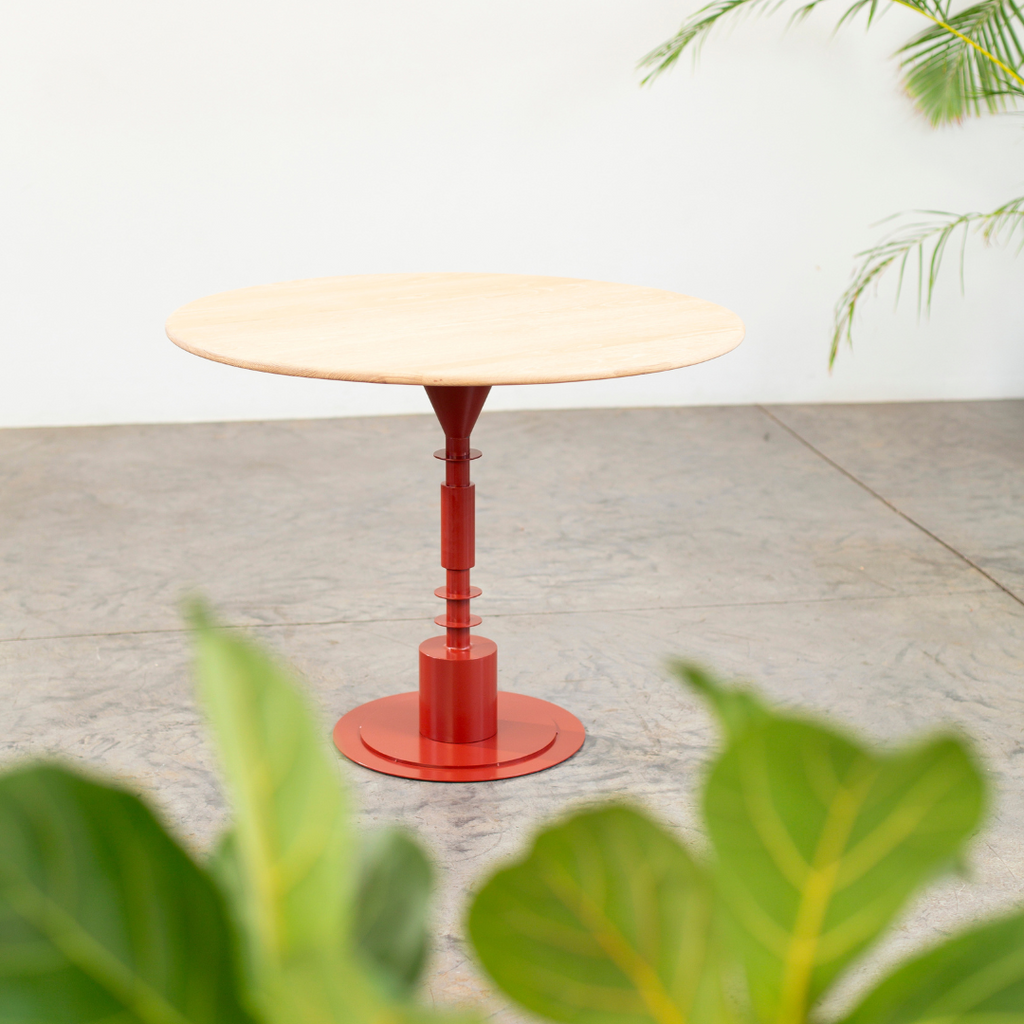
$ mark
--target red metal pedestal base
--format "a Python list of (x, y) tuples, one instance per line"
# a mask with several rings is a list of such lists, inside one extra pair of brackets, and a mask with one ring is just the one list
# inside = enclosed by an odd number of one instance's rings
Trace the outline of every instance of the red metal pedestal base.
[(424, 736), (447, 743), (471, 743), (492, 737), (497, 729), (496, 707), (497, 695), (497, 645), (486, 637), (470, 636), (468, 648), (462, 649), (448, 649), (444, 635), (425, 640), (419, 647), (420, 708), (419, 729)]
[(434, 593), (446, 602), (446, 612), (434, 620), (446, 633), (424, 641), (419, 648), (419, 692), (398, 694), (365, 704), (346, 714), (335, 726), (334, 742), (343, 754), (356, 763), (389, 775), (432, 781), (486, 781), (529, 774), (549, 768), (571, 757), (584, 744), (584, 727), (574, 715), (544, 700), (497, 690), (497, 645), (491, 640), (470, 634), (481, 618), (470, 613), (470, 602), (481, 595), (481, 589), (470, 584), (470, 573), (475, 564), (475, 489), (470, 479), (470, 465), (481, 453), (470, 447), (470, 435), (490, 387), (427, 386), (427, 393), (445, 433), (445, 447), (434, 454), (446, 464), (445, 481), (441, 486), (441, 564), (446, 572), (446, 584)]
[(471, 782), (496, 780), (534, 773), (556, 765), (574, 755), (584, 743), (585, 729), (576, 716), (552, 703), (524, 694), (497, 692), (497, 731), (493, 737), (470, 743), (449, 743), (432, 740), (420, 734), (420, 693), (408, 692), (371, 701), (346, 714), (335, 726), (333, 736), (336, 746), (352, 761), (382, 773), (412, 779), (443, 782)]

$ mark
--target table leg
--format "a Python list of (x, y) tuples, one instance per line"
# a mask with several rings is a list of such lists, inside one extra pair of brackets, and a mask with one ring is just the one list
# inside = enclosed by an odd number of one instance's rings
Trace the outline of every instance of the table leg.
[(482, 619), (470, 612), (470, 601), (481, 594), (480, 588), (470, 585), (470, 572), (475, 563), (475, 489), (470, 479), (470, 463), (481, 454), (470, 446), (470, 434), (491, 388), (438, 386), (425, 388), (446, 436), (445, 447), (434, 454), (446, 464), (445, 482), (441, 486), (441, 563), (446, 572), (446, 584), (434, 593), (446, 601), (446, 611), (434, 621), (445, 628), (445, 635), (428, 639), (419, 646), (419, 691), (374, 700), (347, 713), (335, 726), (334, 739), (339, 750), (354, 762), (387, 774), (430, 781), (485, 781), (534, 773), (562, 762), (581, 748), (585, 735), (581, 722), (568, 711), (538, 698), (497, 690), (497, 646), (493, 641), (470, 632)]

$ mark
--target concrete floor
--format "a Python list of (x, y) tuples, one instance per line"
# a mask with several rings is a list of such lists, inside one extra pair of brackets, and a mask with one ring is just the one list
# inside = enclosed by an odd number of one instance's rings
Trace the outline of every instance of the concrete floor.
[[(683, 654), (730, 676), (753, 680), (776, 700), (826, 713), (884, 742), (951, 723), (977, 740), (999, 797), (990, 823), (974, 847), (973, 880), (946, 880), (924, 896), (847, 987), (860, 985), (885, 960), (947, 932), (958, 923), (1022, 899), (1024, 883), (1024, 401), (869, 406), (753, 407), (485, 413), (477, 428), (478, 568), (484, 634), (499, 642), (502, 686), (559, 701), (584, 720), (589, 739), (574, 760), (540, 775), (490, 784), (417, 784), (349, 767), (368, 824), (402, 822), (418, 830), (443, 870), (436, 911), (438, 937), (426, 998), (482, 1000), (502, 1020), (515, 1020), (478, 977), (458, 938), (466, 890), (496, 862), (520, 849), (539, 822), (600, 794), (628, 794), (699, 843), (693, 793), (716, 736), (703, 708), (664, 674), (665, 658)], [(247, 626), (304, 672), (328, 724), (358, 702), (415, 687), (416, 647), (441, 609), (431, 590), (443, 581), (437, 553), (438, 426), (427, 416), (319, 421), (0, 431), (1, 749), (9, 758), (46, 751), (134, 779), (199, 848), (208, 844), (225, 818), (213, 765), (193, 703), (178, 601), (190, 591), (205, 592), (228, 623)]]

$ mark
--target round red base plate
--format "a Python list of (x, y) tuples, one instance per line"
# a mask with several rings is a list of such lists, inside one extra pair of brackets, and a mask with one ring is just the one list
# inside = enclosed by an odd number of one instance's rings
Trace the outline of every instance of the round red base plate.
[(378, 699), (355, 708), (339, 720), (332, 735), (337, 748), (351, 761), (385, 774), (428, 781), (455, 782), (489, 781), (534, 773), (551, 767), (571, 757), (582, 745), (586, 735), (582, 724), (575, 716), (552, 703), (534, 697), (508, 692), (498, 692), (498, 732), (487, 740), (464, 744), (433, 741), (419, 734), (419, 692), (410, 692)]

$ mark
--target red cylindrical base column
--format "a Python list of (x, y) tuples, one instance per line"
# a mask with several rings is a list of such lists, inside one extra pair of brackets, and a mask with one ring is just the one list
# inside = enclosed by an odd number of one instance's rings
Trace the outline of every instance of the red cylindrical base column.
[(468, 649), (447, 648), (445, 636), (433, 637), (420, 644), (419, 651), (420, 734), (433, 740), (448, 743), (471, 743), (490, 738), (497, 732), (497, 646), (492, 640), (473, 635)]

